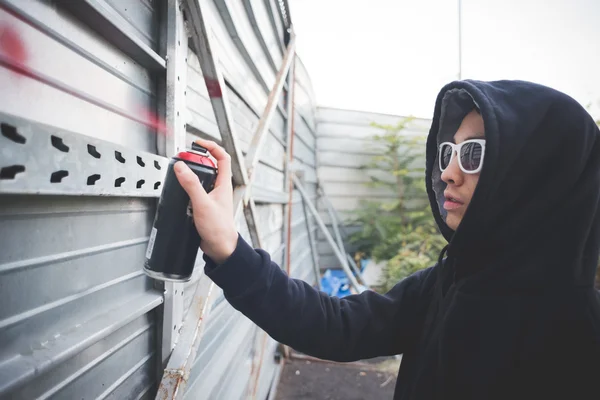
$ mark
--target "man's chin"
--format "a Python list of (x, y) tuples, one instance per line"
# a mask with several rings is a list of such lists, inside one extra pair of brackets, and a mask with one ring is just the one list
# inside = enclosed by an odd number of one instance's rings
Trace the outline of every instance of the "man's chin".
[(461, 219), (456, 216), (452, 215), (449, 212), (448, 215), (446, 219), (446, 223), (450, 229), (456, 231), (457, 227), (459, 226), (460, 222)]

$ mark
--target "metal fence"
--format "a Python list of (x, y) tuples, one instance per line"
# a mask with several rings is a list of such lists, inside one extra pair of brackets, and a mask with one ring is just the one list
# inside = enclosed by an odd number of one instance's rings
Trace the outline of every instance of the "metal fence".
[[(154, 398), (166, 363), (177, 343), (201, 273), (201, 253), (193, 281), (185, 284), (158, 284), (142, 275), (142, 262), (167, 159), (198, 136), (223, 140), (211, 103), (210, 88), (193, 44), (190, 17), (177, 0), (36, 0), (0, 0), (0, 84), (4, 91), (0, 99), (0, 170), (0, 303), (0, 398)], [(315, 105), (309, 78), (298, 58), (292, 63), (295, 79), (285, 82), (263, 139), (262, 151), (256, 157), (251, 192), (263, 247), (294, 276), (313, 282), (314, 268), (307, 227), (316, 229), (315, 221), (304, 214), (300, 195), (295, 190), (289, 199), (285, 157), (293, 156), (295, 168), (303, 171), (303, 183), (310, 196), (316, 197)], [(205, 12), (206, 26), (215, 46), (241, 155), (246, 158), (288, 48), (291, 17), (284, 1), (262, 0), (231, 2), (206, 0), (199, 3)], [(274, 356), (277, 344), (242, 315), (234, 311), (215, 287), (210, 314), (187, 383), (186, 398), (232, 399), (249, 397), (266, 398), (275, 381), (280, 365)], [(293, 116), (295, 130), (292, 155), (288, 131)], [(242, 218), (239, 229), (249, 242), (251, 234)], [(286, 248), (286, 220), (292, 237)]]

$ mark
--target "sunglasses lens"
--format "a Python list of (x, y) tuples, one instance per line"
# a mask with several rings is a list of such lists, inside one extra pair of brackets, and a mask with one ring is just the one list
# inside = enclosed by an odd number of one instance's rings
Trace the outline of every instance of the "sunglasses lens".
[(440, 150), (440, 159), (441, 169), (444, 170), (447, 168), (450, 163), (452, 154), (452, 147), (447, 144), (443, 144)]
[(462, 146), (461, 151), (460, 157), (461, 163), (464, 169), (468, 171), (474, 171), (478, 169), (481, 163), (482, 155), (483, 152), (482, 145), (479, 143), (470, 142)]

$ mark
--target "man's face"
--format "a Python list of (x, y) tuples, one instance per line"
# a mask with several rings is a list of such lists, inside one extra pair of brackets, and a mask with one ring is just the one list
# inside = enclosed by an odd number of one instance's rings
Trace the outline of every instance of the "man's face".
[[(460, 169), (458, 162), (458, 154), (454, 154), (452, 160), (448, 166), (442, 173), (441, 178), (447, 185), (445, 192), (445, 202), (443, 206), (447, 212), (446, 223), (451, 229), (456, 230), (462, 220), (473, 195), (474, 191), (479, 179), (480, 174), (467, 174)], [(485, 139), (483, 118), (473, 109), (464, 119), (454, 136), (454, 143), (459, 144), (470, 139)]]

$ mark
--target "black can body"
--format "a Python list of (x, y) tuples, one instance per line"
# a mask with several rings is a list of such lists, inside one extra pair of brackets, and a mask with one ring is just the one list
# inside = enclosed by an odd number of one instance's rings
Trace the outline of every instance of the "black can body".
[(174, 164), (179, 161), (184, 161), (198, 177), (207, 193), (213, 190), (217, 174), (217, 170), (212, 162), (208, 157), (192, 152), (181, 152), (170, 160), (149, 240), (144, 267), (144, 272), (152, 278), (164, 281), (186, 282), (191, 279), (201, 239), (194, 224), (190, 199), (180, 184), (174, 172)]

